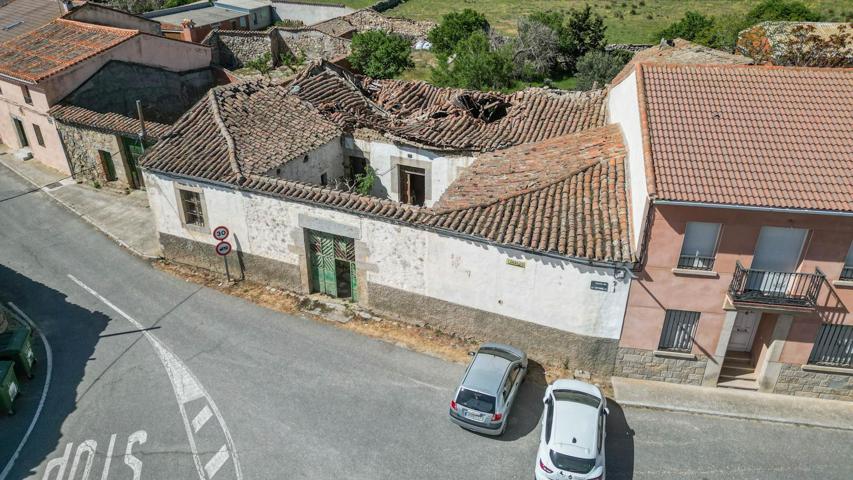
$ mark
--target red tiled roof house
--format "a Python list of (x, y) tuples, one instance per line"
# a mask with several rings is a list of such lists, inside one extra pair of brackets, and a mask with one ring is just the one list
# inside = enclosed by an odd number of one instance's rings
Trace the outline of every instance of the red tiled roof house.
[(608, 102), (609, 122), (619, 124), (625, 135), (632, 221), (632, 245), (638, 253), (641, 266), (631, 287), (619, 348), (618, 375), (697, 385), (727, 387), (837, 399), (853, 400), (853, 205), (853, 69), (818, 69), (725, 65), (663, 65), (638, 63), (611, 91)]

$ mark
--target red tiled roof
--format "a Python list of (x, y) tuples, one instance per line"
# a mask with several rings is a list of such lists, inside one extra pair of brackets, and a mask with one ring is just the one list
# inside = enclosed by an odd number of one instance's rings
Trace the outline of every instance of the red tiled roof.
[[(141, 131), (138, 119), (127, 117), (118, 113), (108, 112), (103, 113), (72, 105), (59, 104), (52, 107), (49, 112), (51, 116), (65, 123), (87, 127), (107, 132), (135, 136)], [(151, 121), (145, 121), (146, 135), (153, 139), (158, 139), (164, 135), (171, 126)]]
[(121, 43), (138, 34), (138, 30), (123, 29), (90, 24), (59, 18), (38, 29), (0, 44), (0, 74), (25, 81), (35, 83)]
[(650, 194), (659, 199), (724, 204), (840, 211), (853, 211), (853, 69), (832, 69), (744, 66), (685, 66), (640, 64), (637, 68), (648, 155), (647, 169)]

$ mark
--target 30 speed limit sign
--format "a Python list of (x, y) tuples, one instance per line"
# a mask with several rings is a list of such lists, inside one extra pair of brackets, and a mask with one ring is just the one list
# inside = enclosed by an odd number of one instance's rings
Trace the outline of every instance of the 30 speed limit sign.
[(226, 239), (229, 235), (229, 229), (224, 226), (217, 226), (213, 231), (213, 237), (217, 240), (222, 241)]
[(215, 247), (216, 253), (221, 256), (226, 256), (231, 252), (232, 248), (231, 244), (226, 241), (220, 241)]

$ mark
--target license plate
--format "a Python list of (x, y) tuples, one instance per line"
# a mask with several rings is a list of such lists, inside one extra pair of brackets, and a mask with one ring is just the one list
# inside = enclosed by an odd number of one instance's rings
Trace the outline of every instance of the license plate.
[(465, 411), (465, 416), (469, 419), (478, 421), (482, 421), (483, 417), (483, 415), (482, 414), (469, 411)]

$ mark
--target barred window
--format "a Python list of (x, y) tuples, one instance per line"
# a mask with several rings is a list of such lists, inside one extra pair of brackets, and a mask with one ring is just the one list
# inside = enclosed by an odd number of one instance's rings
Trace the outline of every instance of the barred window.
[(33, 128), (37, 141), (38, 144), (43, 147), (45, 146), (44, 138), (43, 137), (42, 132), (39, 126), (35, 124), (33, 124)]
[(659, 350), (663, 350), (685, 352), (690, 352), (693, 345), (693, 340), (700, 316), (700, 312), (695, 312), (676, 310), (666, 310), (666, 314), (663, 328), (659, 344)]
[(202, 198), (200, 192), (182, 189), (179, 189), (181, 203), (183, 214), (183, 220), (186, 225), (191, 225), (201, 227), (205, 226), (204, 212)]
[(842, 280), (853, 280), (853, 243), (851, 243), (847, 254), (840, 278)]
[(818, 332), (809, 360), (809, 364), (816, 364), (840, 367), (853, 367), (853, 325), (840, 325), (822, 324)]

